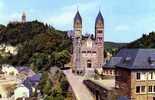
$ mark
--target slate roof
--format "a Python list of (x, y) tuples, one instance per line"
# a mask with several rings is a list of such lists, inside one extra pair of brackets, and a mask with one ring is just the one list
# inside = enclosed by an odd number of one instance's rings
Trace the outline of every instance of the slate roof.
[(120, 96), (120, 98), (119, 96), (117, 100), (129, 100), (128, 97), (124, 96)]
[[(120, 67), (130, 69), (155, 69), (155, 61), (154, 57), (155, 59), (155, 49), (121, 49), (116, 56), (117, 57), (121, 57), (121, 61), (117, 64), (116, 63), (116, 67)], [(154, 62), (150, 62), (152, 61), (150, 60), (154, 61)], [(151, 57), (151, 60), (150, 59)]]
[(41, 78), (41, 75), (37, 74), (35, 75), (31, 76), (33, 77), (28, 77), (28, 79), (32, 82), (39, 82)]
[(17, 69), (19, 73), (23, 73), (29, 76), (33, 76), (35, 74), (31, 68), (26, 66), (17, 66), (16, 69)]
[(100, 19), (103, 23), (104, 21), (101, 11), (99, 11), (98, 15), (97, 15), (95, 24), (95, 26)]
[(79, 19), (80, 23), (82, 23), (82, 19), (80, 14), (78, 10), (74, 18), (74, 22), (76, 22), (77, 19), (78, 21)]
[(17, 66), (16, 69), (20, 72), (28, 72), (33, 70), (29, 67), (25, 66)]
[(106, 62), (106, 64), (102, 67), (105, 68), (115, 68), (115, 65), (119, 64), (122, 58), (120, 57), (113, 57), (109, 60), (111, 61)]
[(32, 92), (32, 87), (34, 87), (38, 84), (41, 79), (41, 75), (39, 74), (35, 74), (37, 75), (33, 75), (32, 77), (27, 77), (23, 82), (23, 83), (29, 90), (31, 94)]

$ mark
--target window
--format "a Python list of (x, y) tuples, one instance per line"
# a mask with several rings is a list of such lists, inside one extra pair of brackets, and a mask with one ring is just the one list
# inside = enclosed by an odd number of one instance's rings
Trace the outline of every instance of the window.
[(102, 37), (98, 37), (98, 42), (102, 41)]
[(146, 80), (146, 73), (144, 72), (142, 72), (140, 77), (142, 81), (143, 80)]
[(94, 54), (96, 54), (96, 51), (93, 51)]
[(145, 86), (136, 86), (136, 93), (145, 93), (146, 89), (145, 90)]
[(91, 60), (87, 60), (87, 68), (91, 68), (92, 64), (91, 65)]
[(155, 93), (155, 86), (149, 86), (148, 88), (148, 92)]
[(146, 80), (147, 79), (146, 74), (145, 72), (137, 72), (136, 75), (136, 79), (139, 80)]
[(103, 33), (103, 31), (102, 30), (98, 30), (97, 33)]
[(106, 70), (106, 74), (108, 74), (108, 70)]
[(152, 90), (152, 86), (149, 86), (148, 91), (149, 92), (154, 92)]
[(153, 79), (153, 72), (149, 73), (151, 74), (151, 79)]
[(136, 93), (140, 93), (140, 86), (136, 86)]
[(141, 86), (141, 92), (145, 92), (145, 86)]
[(91, 53), (91, 51), (87, 51), (87, 53)]
[(140, 77), (140, 73), (136, 73), (136, 79), (138, 80), (142, 79)]
[(149, 78), (147, 79), (152, 80), (154, 79), (154, 72), (149, 72)]
[(110, 70), (110, 74), (112, 74), (112, 70)]
[(86, 51), (82, 51), (82, 53), (86, 53)]

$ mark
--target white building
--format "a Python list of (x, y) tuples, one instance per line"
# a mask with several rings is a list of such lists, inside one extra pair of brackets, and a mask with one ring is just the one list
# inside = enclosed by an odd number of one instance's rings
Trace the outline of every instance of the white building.
[(16, 68), (12, 66), (7, 64), (3, 64), (2, 66), (2, 70), (1, 71), (5, 73), (3, 74), (16, 76), (19, 74), (17, 69)]
[(16, 55), (18, 52), (18, 48), (16, 47), (10, 46), (12, 45), (1, 44), (0, 47), (0, 51), (4, 51), (5, 53), (9, 53), (13, 55)]
[(29, 90), (28, 88), (21, 84), (21, 85), (17, 87), (14, 91), (14, 96), (15, 100), (19, 98), (29, 98), (30, 95)]

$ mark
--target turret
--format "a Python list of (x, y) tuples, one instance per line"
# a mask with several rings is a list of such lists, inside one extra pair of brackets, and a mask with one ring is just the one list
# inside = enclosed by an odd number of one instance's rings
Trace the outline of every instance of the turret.
[(25, 23), (26, 21), (26, 16), (25, 12), (23, 12), (22, 17), (22, 22)]
[(73, 25), (76, 38), (77, 37), (81, 37), (82, 31), (82, 19), (78, 10), (74, 18), (74, 25)]

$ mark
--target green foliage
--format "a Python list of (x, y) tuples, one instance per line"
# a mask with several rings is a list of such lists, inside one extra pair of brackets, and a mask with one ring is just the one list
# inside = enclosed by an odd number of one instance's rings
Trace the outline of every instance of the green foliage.
[(0, 60), (0, 62), (7, 63), (14, 65), (27, 65), (32, 67), (36, 70), (47, 70), (52, 66), (64, 67), (62, 66), (70, 61), (70, 52), (72, 48), (72, 44), (71, 40), (67, 37), (66, 32), (55, 30), (53, 27), (49, 26), (37, 21), (31, 21), (33, 22), (21, 23), (9, 23), (6, 27), (4, 26), (0, 26), (0, 43), (3, 44), (10, 44), (13, 46), (19, 47), (18, 48), (18, 54), (15, 56), (12, 55), (3, 59)]
[(51, 92), (52, 91), (51, 88), (53, 85), (51, 81), (48, 76), (48, 72), (44, 72), (42, 75), (42, 77), (38, 87), (41, 91), (42, 94), (45, 95), (49, 95)]
[(130, 43), (125, 47), (130, 48), (155, 48), (155, 43), (154, 45), (155, 41), (155, 32), (152, 32), (147, 35), (145, 34), (144, 33), (142, 37)]
[(44, 72), (42, 75), (42, 77), (38, 87), (41, 91), (42, 95), (44, 95), (44, 100), (65, 100), (66, 96), (67, 98), (68, 87), (69, 89), (69, 84), (64, 74), (59, 70), (60, 71), (56, 71), (54, 75), (54, 76), (47, 72)]
[[(120, 43), (110, 42), (106, 42), (104, 43), (105, 51), (111, 53), (112, 55), (116, 55), (115, 54), (119, 48), (121, 48), (127, 45), (126, 43)], [(105, 57), (106, 57), (106, 56), (105, 55)]]
[(69, 87), (69, 84), (67, 80), (65, 79), (61, 81), (61, 85), (60, 86), (63, 92), (67, 92)]

